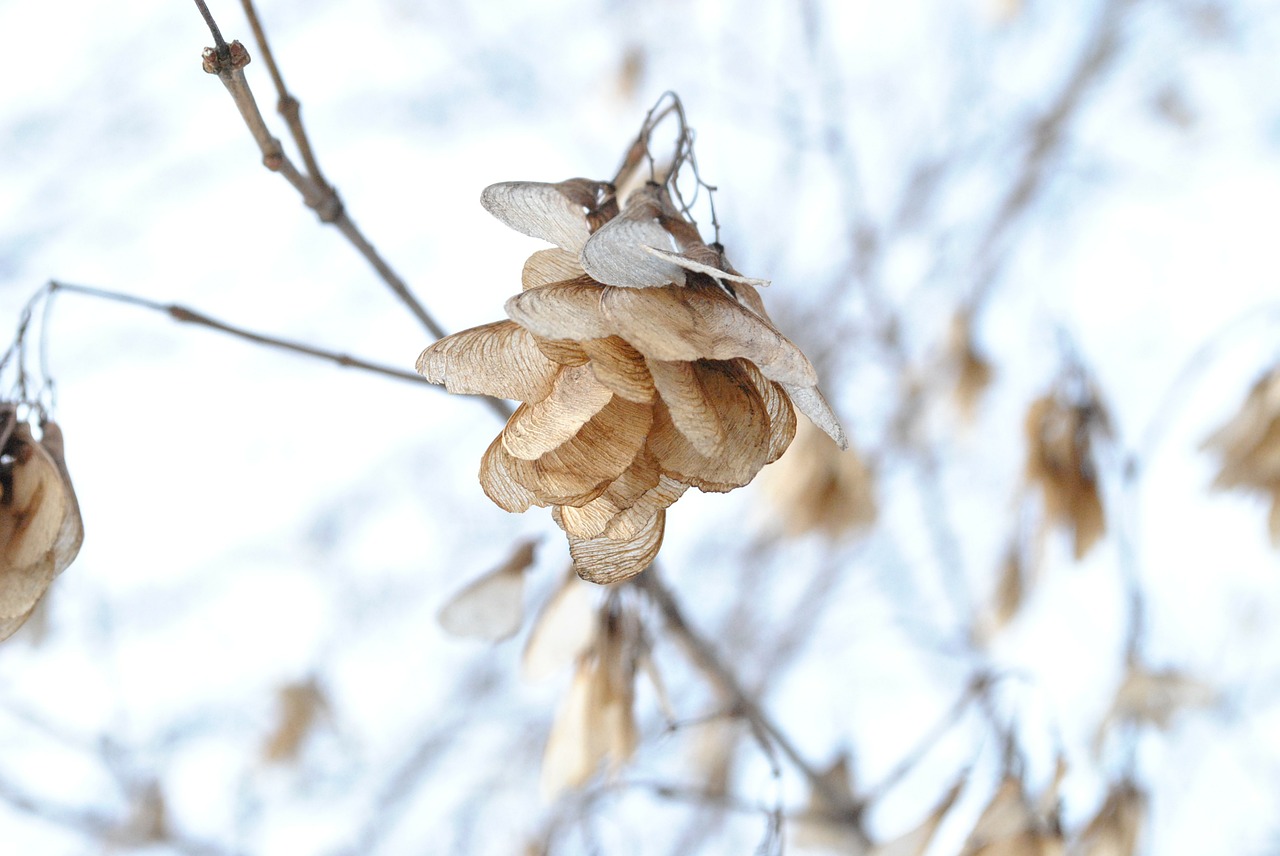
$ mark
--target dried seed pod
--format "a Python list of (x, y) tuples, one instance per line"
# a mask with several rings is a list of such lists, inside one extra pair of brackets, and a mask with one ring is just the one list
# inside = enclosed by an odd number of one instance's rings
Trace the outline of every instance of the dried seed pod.
[(1033, 807), (1020, 776), (1009, 774), (1004, 778), (990, 801), (984, 809), (964, 845), (961, 856), (1061, 856), (1065, 851), (1065, 844), (1056, 815), (1057, 789), (1065, 769), (1060, 762), (1057, 775), (1040, 799), (1038, 807)]
[(1096, 814), (1080, 834), (1073, 851), (1073, 856), (1133, 856), (1137, 851), (1137, 842), (1147, 808), (1147, 796), (1131, 781), (1126, 779), (1112, 785), (1103, 803)]
[(575, 661), (589, 649), (595, 640), (598, 624), (594, 617), (594, 606), (591, 590), (570, 570), (559, 587), (544, 605), (535, 619), (522, 655), (522, 674), (526, 679), (535, 681), (546, 678)]
[(490, 395), (522, 402), (481, 461), (480, 481), (486, 494), (503, 509), (519, 513), (534, 505), (552, 508), (553, 519), (566, 533), (577, 572), (598, 583), (616, 583), (643, 571), (654, 560), (662, 541), (666, 510), (687, 487), (723, 492), (745, 485), (792, 443), (798, 409), (844, 449), (848, 444), (838, 420), (817, 388), (817, 373), (805, 355), (772, 324), (754, 287), (763, 282), (743, 277), (729, 264), (721, 247), (704, 243), (692, 221), (672, 203), (671, 177), (638, 185), (632, 175), (650, 162), (643, 133), (627, 157), (628, 193), (621, 197), (611, 183), (577, 179), (558, 183), (508, 182), (487, 188), (483, 205), (510, 227), (557, 245), (530, 256), (522, 275), (523, 292), (506, 301), (507, 320), (446, 337), (425, 350), (417, 362), (420, 374), (453, 392)]
[(136, 788), (130, 796), (129, 814), (121, 825), (106, 829), (102, 836), (108, 850), (119, 848), (132, 849), (143, 849), (170, 840), (172, 834), (169, 827), (167, 803), (159, 784), (153, 781)]
[(277, 699), (279, 715), (276, 726), (264, 744), (261, 753), (263, 760), (269, 763), (290, 762), (296, 760), (303, 744), (312, 731), (318, 719), (328, 711), (328, 702), (314, 678), (309, 678), (303, 681), (284, 685), (277, 690)]
[(470, 583), (451, 597), (441, 608), (438, 614), (438, 622), (448, 632), (459, 637), (473, 637), (495, 642), (509, 638), (518, 632), (523, 622), (524, 608), (523, 600), (525, 571), (534, 563), (536, 540), (526, 540), (518, 543), (506, 561), (496, 568)]
[(1045, 525), (1060, 525), (1072, 533), (1074, 558), (1079, 561), (1105, 533), (1106, 523), (1099, 488), (1093, 445), (1094, 435), (1107, 433), (1107, 418), (1097, 398), (1091, 394), (1076, 402), (1068, 402), (1058, 393), (1051, 393), (1031, 403), (1025, 422), (1028, 449), (1025, 476), (1028, 485), (1039, 489), (1044, 505)]
[(1139, 663), (1131, 663), (1117, 691), (1111, 707), (1101, 723), (1095, 736), (1094, 751), (1099, 755), (1108, 732), (1117, 725), (1124, 723), (1152, 724), (1161, 729), (1167, 728), (1175, 715), (1184, 709), (1209, 708), (1219, 701), (1219, 692), (1207, 683), (1176, 669), (1151, 670)]
[(966, 419), (972, 419), (979, 400), (991, 382), (994, 370), (989, 362), (977, 352), (973, 340), (972, 317), (966, 310), (952, 317), (949, 348), (949, 360), (952, 365), (955, 378), (954, 397), (961, 415)]
[(800, 424), (789, 452), (762, 476), (766, 492), (788, 535), (795, 536), (817, 531), (832, 538), (867, 529), (874, 524), (877, 514), (874, 492), (874, 474), (856, 450), (842, 452), (812, 424)]
[(635, 751), (638, 735), (634, 714), (635, 684), (638, 663), (644, 651), (644, 643), (637, 615), (607, 601), (600, 613), (600, 623), (592, 648), (579, 658), (572, 684), (553, 725), (544, 755), (541, 777), (543, 795), (550, 801), (566, 790), (579, 788), (588, 781), (606, 761), (609, 773), (617, 773)]
[(1255, 383), (1238, 414), (1204, 441), (1202, 448), (1218, 451), (1222, 459), (1221, 468), (1213, 483), (1215, 489), (1243, 489), (1266, 493), (1271, 500), (1268, 528), (1273, 546), (1280, 547), (1280, 368), (1273, 368)]
[(65, 464), (62, 433), (55, 422), (43, 422), (41, 442), (36, 442), (28, 424), (17, 421), (12, 404), (0, 408), (0, 415), (8, 429), (0, 460), (0, 641), (11, 636), (30, 615), (54, 578), (75, 559), (83, 539), (83, 529), (78, 505)]
[(848, 753), (842, 753), (821, 775), (824, 785), (842, 797), (843, 806), (832, 805), (832, 800), (817, 788), (811, 789), (804, 810), (794, 817), (790, 825), (790, 841), (796, 848), (845, 853), (867, 853), (869, 840), (861, 825), (859, 816), (846, 808), (855, 804)]

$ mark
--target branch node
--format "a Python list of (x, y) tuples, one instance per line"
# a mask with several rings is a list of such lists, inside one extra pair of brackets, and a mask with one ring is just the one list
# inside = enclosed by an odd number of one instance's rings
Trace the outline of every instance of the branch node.
[(328, 224), (336, 223), (344, 214), (344, 206), (336, 191), (331, 187), (326, 187), (324, 195), (314, 207), (321, 222)]
[(250, 54), (240, 41), (236, 40), (230, 43), (225, 54), (217, 48), (205, 48), (202, 53), (202, 65), (204, 72), (212, 74), (219, 74), (242, 69), (250, 63), (251, 59)]

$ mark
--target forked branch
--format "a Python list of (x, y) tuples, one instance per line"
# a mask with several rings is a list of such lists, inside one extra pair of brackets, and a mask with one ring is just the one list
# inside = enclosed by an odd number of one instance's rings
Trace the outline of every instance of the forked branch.
[(250, 0), (242, 0), (259, 39), (259, 46), (273, 74), (280, 92), (281, 108), (302, 154), (308, 172), (299, 170), (267, 127), (244, 73), (244, 67), (250, 63), (250, 54), (239, 41), (225, 43), (204, 0), (194, 0), (215, 39), (215, 47), (204, 49), (203, 66), (206, 72), (217, 75), (227, 89), (263, 155), (263, 163), (268, 169), (281, 173), (298, 192), (307, 206), (315, 210), (320, 220), (335, 226), (374, 268), (384, 282), (435, 339), (444, 338), (446, 332), (352, 221), (335, 189), (323, 179), (302, 125), (297, 100), (285, 90)]

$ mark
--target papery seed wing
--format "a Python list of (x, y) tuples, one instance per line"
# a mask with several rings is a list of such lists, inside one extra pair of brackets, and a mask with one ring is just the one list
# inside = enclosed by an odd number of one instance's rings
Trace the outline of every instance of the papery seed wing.
[(432, 383), (443, 384), (450, 393), (490, 395), (499, 398), (523, 401), (538, 401), (548, 394), (559, 367), (542, 354), (530, 333), (512, 321), (501, 321), (469, 329), (437, 341), (423, 351), (417, 362), (417, 371)]
[(9, 626), (5, 638), (19, 627), (47, 589), (55, 576), (70, 562), (79, 546), (79, 516), (70, 490), (52, 456), (31, 437), (29, 426), (19, 426), (7, 449), (13, 450), (12, 491), (0, 508), (0, 621)]
[[(579, 507), (569, 506), (559, 507), (557, 521), (566, 532), (579, 538), (588, 539), (600, 536), (613, 521), (645, 498), (647, 493), (660, 484), (661, 473), (655, 459), (646, 449), (642, 449), (630, 466), (597, 498)], [(609, 534), (613, 538), (634, 537), (634, 531), (624, 535)], [(650, 513), (658, 508), (663, 506), (651, 505)]]
[(722, 403), (712, 399), (713, 394), (703, 382), (703, 372), (699, 370), (699, 364), (692, 362), (650, 360), (647, 365), (654, 383), (676, 426), (702, 455), (714, 456), (728, 437), (726, 421), (718, 410)]
[(613, 336), (608, 338), (583, 340), (580, 345), (590, 360), (592, 370), (598, 380), (618, 395), (631, 401), (642, 403), (651, 401), (655, 393), (654, 381), (647, 368), (644, 357), (622, 338)]
[(514, 478), (529, 489), (543, 504), (580, 506), (599, 497), (629, 466), (643, 447), (652, 422), (652, 407), (614, 397), (569, 440), (534, 461), (511, 458), (507, 463)]
[(522, 288), (526, 290), (555, 283), (584, 277), (585, 273), (578, 260), (577, 254), (558, 248), (550, 248), (534, 252), (525, 262), (522, 273)]
[(466, 586), (455, 594), (443, 605), (438, 614), (438, 620), (443, 629), (456, 636), (478, 638), (494, 642), (502, 641), (518, 632), (523, 622), (523, 598), (525, 571), (533, 563), (535, 542), (525, 541), (517, 545), (510, 557), (501, 565)]
[(715, 285), (691, 285), (685, 288), (605, 289), (600, 301), (600, 307), (608, 324), (621, 336), (647, 357), (665, 361), (744, 358), (756, 364), (765, 376), (778, 382), (806, 386), (817, 385), (816, 371), (799, 349), (766, 321), (735, 301)]
[(754, 388), (729, 374), (731, 363), (708, 363), (707, 367), (716, 367), (719, 371), (704, 371), (703, 378), (726, 424), (733, 426), (733, 442), (724, 444), (714, 456), (703, 455), (688, 436), (677, 426), (665, 402), (659, 402), (654, 408), (654, 421), (649, 440), (649, 447), (664, 471), (705, 491), (725, 492), (749, 483), (764, 465), (771, 448), (769, 419), (763, 402)]
[(628, 199), (623, 211), (590, 236), (582, 248), (580, 259), (583, 268), (595, 281), (612, 286), (642, 288), (685, 283), (685, 272), (683, 266), (648, 250), (657, 249), (670, 252), (676, 249), (671, 235), (660, 223), (660, 208), (649, 193), (638, 191)]
[(964, 853), (980, 852), (979, 848), (1017, 837), (1032, 830), (1035, 822), (1026, 801), (1021, 780), (1014, 776), (1006, 776), (982, 812), (968, 838)]
[(613, 393), (598, 381), (587, 366), (564, 368), (557, 374), (550, 391), (540, 402), (520, 405), (502, 432), (502, 443), (509, 454), (523, 460), (534, 460), (562, 445), (570, 439), (613, 398)]
[(604, 735), (597, 726), (599, 705), (596, 672), (590, 658), (584, 657), (579, 662), (567, 695), (556, 715), (544, 752), (540, 778), (542, 795), (549, 802), (565, 791), (579, 788), (594, 774), (604, 756), (605, 748)]
[(612, 584), (628, 579), (643, 571), (652, 563), (658, 552), (662, 542), (665, 518), (665, 511), (657, 511), (647, 525), (632, 540), (618, 541), (606, 538), (580, 539), (569, 536), (570, 553), (574, 563), (574, 569), (583, 579), (600, 584)]
[(1137, 851), (1137, 842), (1147, 809), (1147, 797), (1131, 781), (1125, 780), (1112, 785), (1105, 800), (1079, 837), (1078, 856), (1133, 856)]
[(816, 386), (801, 386), (785, 383), (781, 383), (796, 408), (806, 415), (814, 424), (834, 440), (842, 451), (848, 449), (848, 440), (838, 419)]
[(545, 679), (574, 661), (590, 647), (596, 635), (599, 622), (595, 620), (592, 588), (584, 583), (576, 574), (570, 571), (562, 584), (545, 604), (535, 619), (522, 655), (521, 668), (523, 676), (528, 680), (535, 681)]
[(665, 474), (660, 477), (659, 483), (639, 497), (635, 502), (615, 516), (604, 529), (603, 536), (615, 540), (627, 540), (636, 538), (649, 526), (651, 517), (671, 505), (680, 498), (689, 486)]
[(656, 247), (645, 245), (643, 249), (653, 255), (687, 270), (704, 274), (718, 281), (727, 281), (759, 287), (766, 287), (771, 283), (767, 280), (745, 277), (738, 274), (733, 274), (697, 260), (686, 253), (673, 252)]
[(780, 458), (790, 445), (795, 437), (797, 429), (797, 421), (794, 408), (785, 390), (778, 384), (765, 378), (752, 362), (745, 360), (736, 360), (735, 364), (751, 382), (759, 394), (767, 412), (770, 426), (769, 449), (765, 464), (772, 463)]
[(526, 235), (546, 241), (572, 253), (579, 253), (591, 232), (584, 208), (561, 192), (554, 184), (516, 181), (499, 183), (489, 186), (482, 192), (481, 203), (488, 211), (508, 226)]
[(563, 366), (573, 367), (586, 365), (589, 360), (589, 356), (579, 343), (573, 340), (549, 339), (533, 335), (538, 347), (547, 358)]
[(28, 427), (23, 425), (18, 428), (18, 437), (26, 436), (17, 445), (12, 478), (12, 494), (0, 509), (0, 554), (8, 567), (22, 567), (33, 564), (45, 556), (55, 545), (70, 500), (56, 463), (46, 450), (32, 439)]
[(601, 298), (604, 292), (601, 286), (588, 278), (584, 278), (537, 287), (510, 298), (504, 306), (509, 318), (533, 333), (546, 339), (579, 341), (608, 337), (615, 332), (601, 311)]
[(64, 438), (60, 427), (54, 421), (45, 421), (42, 425), (42, 436), (40, 445), (47, 451), (58, 469), (65, 492), (67, 509), (54, 544), (55, 563), (58, 573), (68, 567), (78, 554), (83, 542), (84, 533), (82, 517), (75, 492), (65, 460)]
[(516, 479), (511, 469), (519, 462), (510, 456), (503, 447), (501, 433), (490, 445), (482, 457), (479, 480), (485, 494), (497, 505), (507, 511), (514, 513), (522, 513), (533, 505), (545, 505), (532, 492)]
[(1237, 458), (1258, 446), (1280, 412), (1280, 371), (1272, 369), (1255, 383), (1240, 410), (1234, 417), (1202, 442), (1202, 449), (1218, 448), (1226, 459)]
[(277, 701), (279, 716), (276, 726), (264, 744), (261, 753), (263, 760), (272, 763), (291, 761), (297, 758), (304, 742), (321, 714), (327, 710), (327, 702), (314, 678), (302, 682), (286, 684), (277, 689)]

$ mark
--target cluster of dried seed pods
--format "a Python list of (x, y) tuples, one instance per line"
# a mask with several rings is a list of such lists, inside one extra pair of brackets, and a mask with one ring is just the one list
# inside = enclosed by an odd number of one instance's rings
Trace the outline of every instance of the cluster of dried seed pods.
[(80, 512), (65, 463), (61, 429), (52, 421), (41, 422), (41, 440), (35, 440), (31, 425), (18, 418), (17, 407), (11, 403), (0, 404), (0, 641), (9, 637), (26, 621), (56, 576), (72, 562), (80, 549), (83, 533)]
[(483, 456), (479, 478), (487, 495), (506, 511), (521, 512), (534, 505), (551, 508), (556, 523), (566, 532), (577, 573), (593, 582), (614, 583), (641, 572), (654, 560), (663, 537), (665, 510), (689, 487), (722, 493), (746, 484), (787, 449), (796, 428), (793, 404), (844, 448), (847, 444), (839, 423), (818, 390), (816, 371), (804, 354), (771, 323), (753, 281), (735, 272), (718, 244), (707, 245), (674, 199), (670, 181), (604, 182), (578, 178), (558, 183), (510, 182), (486, 188), (481, 204), (509, 227), (556, 245), (534, 253), (524, 265), (522, 293), (506, 301), (508, 319), (452, 335), (428, 347), (417, 361), (418, 372), (454, 393), (483, 394), (523, 402)]

